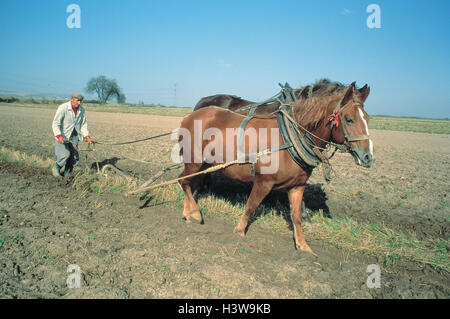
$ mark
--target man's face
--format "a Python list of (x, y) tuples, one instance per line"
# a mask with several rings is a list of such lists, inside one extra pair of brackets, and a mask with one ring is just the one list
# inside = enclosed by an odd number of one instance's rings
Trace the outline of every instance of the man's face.
[(70, 99), (72, 107), (76, 109), (80, 106), (81, 102), (82, 101), (72, 98), (71, 97), (71, 101)]

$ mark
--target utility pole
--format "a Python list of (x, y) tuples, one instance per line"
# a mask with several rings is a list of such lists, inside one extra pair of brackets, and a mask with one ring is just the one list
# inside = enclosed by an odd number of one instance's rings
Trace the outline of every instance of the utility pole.
[(177, 102), (177, 83), (175, 83), (174, 86), (174, 106), (176, 106)]

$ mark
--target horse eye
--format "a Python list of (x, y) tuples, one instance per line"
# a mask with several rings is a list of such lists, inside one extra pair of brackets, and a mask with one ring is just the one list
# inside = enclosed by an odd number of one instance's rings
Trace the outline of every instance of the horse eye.
[(346, 118), (346, 122), (350, 124), (352, 124), (354, 122), (353, 119), (349, 118)]

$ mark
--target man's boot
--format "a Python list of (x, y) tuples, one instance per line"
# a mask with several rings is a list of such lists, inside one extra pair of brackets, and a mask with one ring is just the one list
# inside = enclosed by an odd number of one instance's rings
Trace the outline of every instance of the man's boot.
[(57, 164), (55, 162), (55, 164), (52, 169), (52, 175), (55, 177), (62, 177), (61, 173), (60, 172), (61, 167)]
[(66, 167), (63, 173), (63, 177), (66, 178), (68, 177), (72, 170), (72, 167), (70, 166), (68, 167)]

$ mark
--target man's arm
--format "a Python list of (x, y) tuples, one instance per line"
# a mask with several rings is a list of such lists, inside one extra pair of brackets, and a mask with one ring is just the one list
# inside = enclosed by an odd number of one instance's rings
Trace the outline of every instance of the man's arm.
[(64, 144), (64, 140), (62, 136), (61, 125), (62, 122), (64, 117), (63, 107), (61, 105), (57, 110), (52, 123), (52, 128), (54, 135), (58, 140), (59, 143)]

